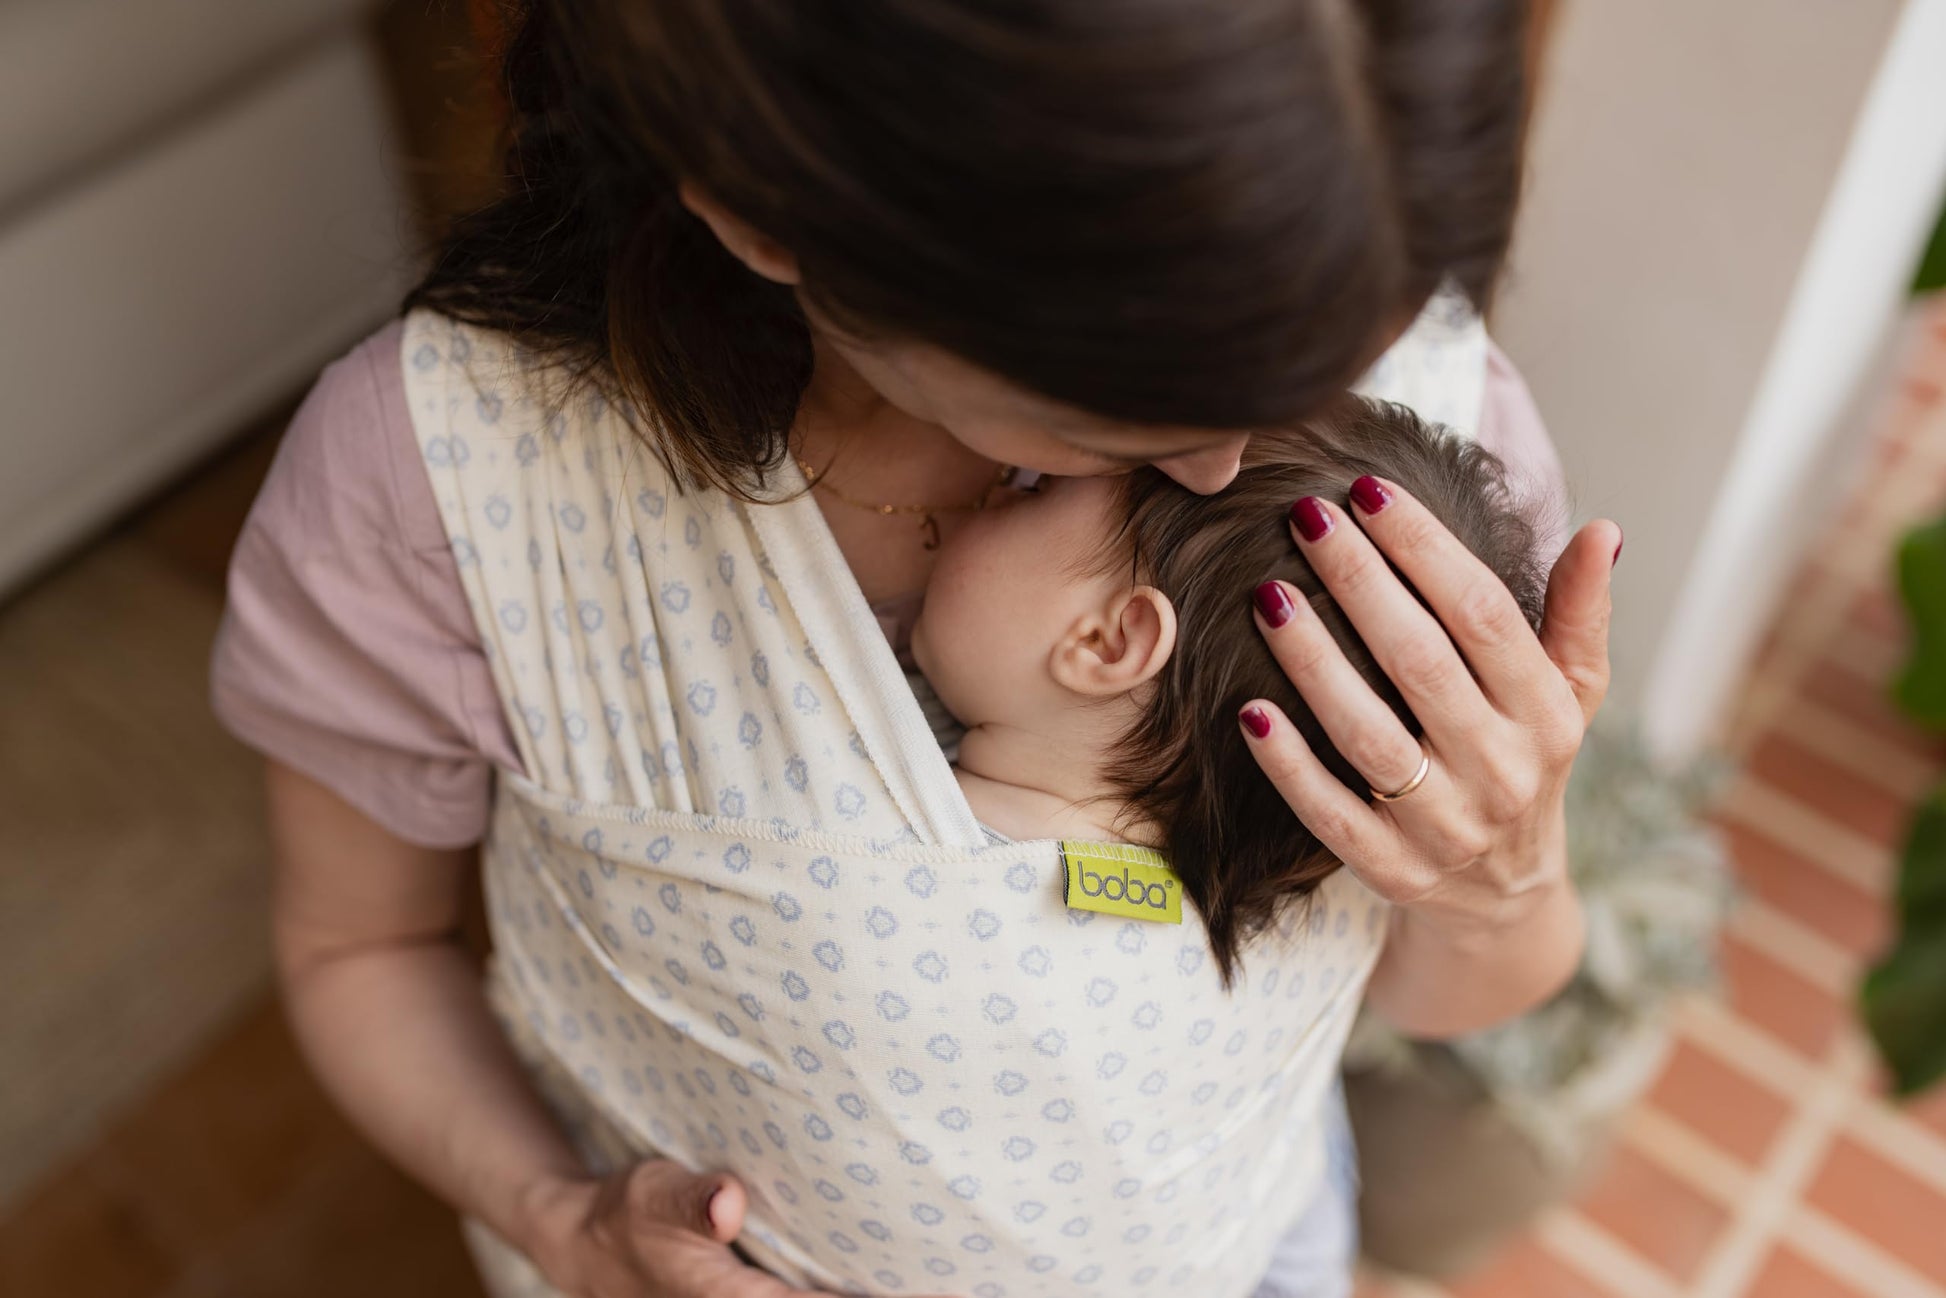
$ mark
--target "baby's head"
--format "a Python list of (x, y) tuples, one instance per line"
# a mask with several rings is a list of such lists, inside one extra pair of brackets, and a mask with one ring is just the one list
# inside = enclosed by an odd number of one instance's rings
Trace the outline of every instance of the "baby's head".
[(1197, 496), (1150, 468), (1121, 478), (1052, 479), (1038, 493), (976, 516), (943, 550), (914, 639), (915, 653), (942, 700), (970, 730), (961, 764), (976, 775), (1073, 799), (1106, 798), (1105, 818), (1123, 837), (1163, 850), (1201, 916), (1227, 981), (1246, 942), (1339, 866), (1338, 860), (1294, 820), (1283, 798), (1259, 768), (1237, 726), (1237, 709), (1255, 697), (1277, 702), (1332, 772), (1363, 796), (1368, 786), (1331, 744), (1253, 625), (1250, 592), (1263, 581), (1279, 578), (1304, 593), (1352, 662), (1417, 735), (1419, 724), (1299, 552), (1285, 521), (1291, 502), (1308, 495), (1345, 503), (1353, 480), (1370, 473), (1403, 486), (1506, 583), (1531, 623), (1538, 623), (1544, 587), (1535, 522), (1509, 488), (1500, 461), (1477, 445), (1424, 423), (1403, 407), (1350, 399), (1299, 429), (1256, 434), (1235, 483), (1216, 496)]

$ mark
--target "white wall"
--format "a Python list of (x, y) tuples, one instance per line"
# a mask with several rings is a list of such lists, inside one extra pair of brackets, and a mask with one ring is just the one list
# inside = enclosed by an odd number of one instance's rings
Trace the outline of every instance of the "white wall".
[[(1659, 666), (1683, 590), (1732, 473), (1749, 469), (1740, 442), (1861, 108), (1899, 16), (1898, 0), (1564, 0), (1558, 13), (1535, 122), (1531, 183), (1494, 329), (1528, 378), (1566, 462), (1581, 518), (1605, 513), (1624, 524), (1628, 545), (1616, 573), (1615, 708), (1640, 709)], [(1706, 637), (1681, 652), (1728, 661), (1734, 645)], [(1675, 707), (1712, 712), (1717, 696), (1694, 691)], [(1761, 491), (1758, 515), (1775, 528), (1790, 528)]]
[(1828, 442), (1836, 434), (1898, 311), (1946, 191), (1946, 0), (1909, 0), (1873, 82), (1687, 577), (1649, 673), (1642, 704), (1644, 731), (1668, 755), (1688, 752), (1702, 745), (1810, 539), (1801, 521), (1824, 516), (1832, 485), (1820, 475)]
[(133, 151), (74, 180), (57, 193), (0, 225), (0, 386), (8, 402), (0, 422), (0, 598), (57, 552), (235, 431), (242, 422), (296, 387), (392, 309), (404, 287), (403, 204), (389, 160), (389, 123), (371, 52), (357, 29), (349, 27)]

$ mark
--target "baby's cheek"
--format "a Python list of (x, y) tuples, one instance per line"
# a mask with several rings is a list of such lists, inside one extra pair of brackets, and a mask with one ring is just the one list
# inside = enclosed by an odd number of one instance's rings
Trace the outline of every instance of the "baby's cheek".
[(1005, 609), (982, 598), (987, 592), (970, 590), (943, 603), (936, 618), (929, 614), (924, 629), (924, 656), (918, 659), (923, 671), (949, 709), (965, 723), (999, 720), (1005, 714), (1007, 698), (1015, 686), (1008, 679), (1015, 674), (1011, 660), (1021, 646), (1012, 642), (1018, 634), (1005, 616)]

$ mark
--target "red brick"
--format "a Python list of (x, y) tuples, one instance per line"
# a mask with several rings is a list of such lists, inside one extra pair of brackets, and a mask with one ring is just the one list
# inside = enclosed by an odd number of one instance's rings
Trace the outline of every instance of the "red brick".
[(1942, 1281), (1946, 1275), (1946, 1196), (1847, 1137), (1841, 1137), (1833, 1146), (1825, 1162), (1804, 1195), (1804, 1200), (1921, 1273)]
[(1718, 946), (1725, 991), (1731, 1011), (1809, 1059), (1819, 1058), (1828, 1049), (1841, 1023), (1851, 1014), (1850, 1007), (1818, 985), (1733, 936), (1725, 935)]
[(1881, 587), (1871, 586), (1858, 591), (1852, 598), (1848, 611), (1853, 621), (1877, 635), (1901, 644), (1908, 640), (1910, 631), (1904, 612), (1888, 591)]
[(1757, 742), (1748, 759), (1747, 770), (1773, 788), (1829, 818), (1890, 849), (1903, 840), (1912, 810), (1908, 800), (1783, 734), (1772, 732)]
[(1739, 879), (1762, 901), (1859, 956), (1870, 957), (1882, 949), (1892, 932), (1888, 903), (1872, 896), (1828, 870), (1752, 828), (1739, 823), (1724, 823), (1720, 827), (1727, 838)]
[(1887, 682), (1866, 680), (1826, 657), (1811, 664), (1800, 678), (1799, 691), (1803, 697), (1819, 703), (1861, 729), (1926, 761), (1946, 766), (1946, 737), (1919, 728), (1893, 707)]
[(1727, 1225), (1728, 1216), (1724, 1209), (1658, 1165), (1622, 1146), (1613, 1151), (1606, 1171), (1578, 1206), (1583, 1214), (1670, 1276), (1683, 1281), (1694, 1278), (1710, 1247)]
[(1531, 1238), (1523, 1237), (1497, 1255), (1484, 1269), (1468, 1277), (1460, 1284), (1446, 1286), (1454, 1298), (1617, 1298), (1616, 1294), (1545, 1250)]
[(1946, 1138), (1946, 1082), (1940, 1082), (1908, 1100), (1892, 1102), (1894, 1107), (1900, 1108), (1905, 1115)]
[(1804, 1259), (1787, 1247), (1780, 1246), (1773, 1251), (1746, 1292), (1754, 1298), (1871, 1298), (1867, 1294), (1842, 1282), (1825, 1270)]
[(1657, 1107), (1752, 1168), (1760, 1164), (1775, 1137), (1794, 1110), (1789, 1100), (1687, 1042), (1678, 1041), (1667, 1066), (1648, 1097)]

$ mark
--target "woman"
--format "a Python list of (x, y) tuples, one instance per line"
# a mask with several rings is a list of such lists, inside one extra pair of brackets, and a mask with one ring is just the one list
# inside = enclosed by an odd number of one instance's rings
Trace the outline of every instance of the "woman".
[[(1301, 419), (1367, 368), (1444, 282), (1484, 303), (1506, 247), (1519, 174), (1523, 8), (1516, 0), (1264, 0), (1216, 7), (1187, 0), (1056, 0), (1029, 6), (922, 0), (838, 7), (781, 0), (532, 0), (506, 62), (515, 126), (508, 197), (460, 224), (411, 301), (559, 361), (632, 415), (674, 474), (696, 487), (746, 498), (792, 454), (811, 469), (838, 550), (897, 642), (923, 590), (935, 547), (1009, 466), (1075, 476), (1152, 463), (1200, 492), (1228, 482), (1249, 429)], [(329, 372), (298, 421), (238, 552), (215, 682), (219, 712), (266, 755), (278, 857), (277, 948), (293, 1021), (319, 1077), (379, 1147), (575, 1295), (775, 1295), (790, 1291), (733, 1252), (748, 1193), (735, 1179), (654, 1160), (592, 1176), (512, 1056), (452, 935), (498, 768), (520, 764), (403, 405), (396, 325)], [(1607, 576), (1620, 533), (1592, 523), (1562, 553), (1538, 639), (1441, 532), (1396, 528), (1397, 510), (1314, 547), (1314, 564), (1341, 601), (1371, 610), (1365, 636), (1390, 674), (1431, 700), (1423, 749), (1298, 621), (1265, 633), (1333, 738), (1386, 802), (1352, 798), (1285, 727), (1254, 748), (1299, 817), (1395, 910), (1369, 997), (1400, 1028), (1429, 1036), (1467, 1031), (1518, 1013), (1557, 987), (1579, 956), (1580, 912), (1565, 875), (1561, 793), (1574, 752), (1606, 685)], [(1517, 379), (1491, 372), (1488, 410), (1520, 405)], [(1413, 573), (1444, 627), (1392, 575), (1385, 558)], [(1521, 458), (1505, 420), (1487, 438)]]

